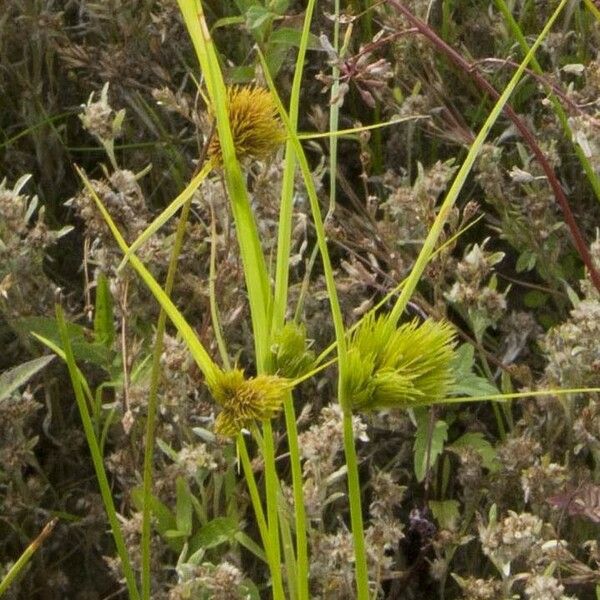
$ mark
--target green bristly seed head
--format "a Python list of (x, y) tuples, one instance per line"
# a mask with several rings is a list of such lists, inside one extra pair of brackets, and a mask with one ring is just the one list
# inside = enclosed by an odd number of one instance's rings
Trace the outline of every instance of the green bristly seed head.
[(416, 320), (396, 328), (387, 317), (375, 317), (371, 315), (364, 319), (353, 335), (348, 348), (349, 376), (346, 382), (346, 391), (353, 410), (373, 410), (385, 408), (409, 408), (413, 406), (439, 403), (446, 397), (454, 381), (451, 365), (454, 357), (454, 335), (449, 323), (427, 320), (419, 324)]
[(271, 347), (271, 353), (274, 372), (282, 376), (292, 379), (299, 377), (310, 371), (315, 359), (314, 353), (309, 348), (306, 337), (306, 330), (303, 325), (293, 322), (288, 322), (274, 338), (274, 342)]
[[(265, 160), (272, 155), (285, 139), (285, 132), (279, 119), (276, 105), (270, 92), (264, 88), (249, 86), (232, 86), (227, 89), (228, 110), (231, 132), (238, 160), (251, 159)], [(209, 143), (208, 152), (208, 158), (218, 165), (222, 162), (221, 146), (216, 132)]]
[(271, 375), (259, 375), (254, 378), (246, 379), (242, 370), (238, 369), (227, 371), (221, 371), (217, 376), (215, 385), (211, 389), (214, 399), (222, 408), (215, 422), (215, 431), (221, 435), (233, 437), (243, 429), (252, 425), (255, 420), (264, 420), (272, 418), (279, 411), (284, 398), (284, 394), (290, 387), (290, 382), (286, 379)]

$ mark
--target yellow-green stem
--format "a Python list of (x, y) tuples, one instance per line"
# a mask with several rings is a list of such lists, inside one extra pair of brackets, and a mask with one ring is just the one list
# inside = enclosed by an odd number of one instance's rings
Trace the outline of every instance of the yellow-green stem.
[(271, 559), (268, 528), (261, 502), (259, 493), (245, 441), (242, 432), (237, 437), (237, 447), (250, 496), (264, 550), (271, 568), (278, 565), (273, 565)]
[[(283, 327), (288, 300), (288, 286), (294, 190), (294, 177), (296, 169), (296, 157), (293, 143), (289, 140), (286, 144), (278, 230), (277, 254), (275, 274), (275, 285), (271, 323), (271, 338)], [(292, 394), (290, 391), (284, 404), (284, 410), (292, 474), (296, 543), (296, 591), (298, 600), (308, 600), (308, 558), (307, 525), (303, 494), (302, 470), (298, 448), (297, 429)], [(316, 0), (310, 0), (307, 4), (290, 97), (290, 125), (296, 132), (297, 126), (303, 69), (309, 39), (311, 22)]]
[[(347, 344), (345, 329), (331, 262), (329, 255), (323, 221), (312, 175), (305, 154), (280, 100), (267, 68), (264, 56), (258, 51), (267, 83), (272, 92), (280, 114), (294, 147), (308, 195), (320, 252), (335, 332), (338, 354), (338, 399), (344, 414), (350, 413), (349, 400), (345, 395), (345, 385), (348, 375)], [(350, 506), (355, 548), (355, 561), (357, 588), (361, 591), (358, 600), (366, 600), (368, 596), (368, 586), (364, 533), (363, 529), (357, 525), (362, 523), (362, 514), (358, 471), (352, 431), (352, 422), (344, 426), (344, 441), (348, 471)]]
[(267, 509), (267, 518), (269, 539), (268, 541), (269, 551), (272, 557), (271, 572), (274, 600), (282, 600), (285, 598), (281, 574), (281, 566), (278, 519), (278, 501), (279, 487), (275, 463), (275, 454), (272, 427), (270, 420), (266, 420), (262, 422), (263, 430), (264, 453), (263, 457), (265, 472), (265, 485)]
[(308, 554), (306, 512), (305, 513), (302, 475), (296, 418), (291, 390), (286, 395), (284, 402), (284, 410), (292, 475), (292, 483), (294, 500), (296, 535), (297, 585), (297, 594), (298, 600), (308, 600), (309, 575)]
[(355, 577), (357, 589), (357, 600), (368, 600), (369, 596), (367, 559), (364, 535), (364, 528), (362, 515), (361, 494), (358, 466), (353, 428), (352, 415), (349, 410), (343, 410), (343, 431), (344, 447), (347, 470), (348, 490), (353, 538), (355, 554)]
[[(158, 407), (158, 391), (161, 369), (160, 361), (163, 349), (167, 315), (165, 310), (161, 308), (157, 323), (152, 361), (151, 379), (148, 400), (144, 455), (143, 476), (143, 505), (141, 542), (142, 564), (142, 600), (150, 600), (151, 594), (150, 550), (151, 532), (151, 521), (152, 469), (157, 407)], [(191, 196), (183, 206), (176, 231), (175, 238), (169, 262), (164, 291), (167, 296), (171, 295), (177, 270), (178, 259), (181, 251), (191, 204)]]

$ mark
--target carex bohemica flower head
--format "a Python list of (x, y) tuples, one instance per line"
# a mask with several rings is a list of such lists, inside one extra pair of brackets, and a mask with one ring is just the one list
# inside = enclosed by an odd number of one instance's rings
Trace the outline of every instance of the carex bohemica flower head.
[(387, 317), (377, 317), (370, 315), (364, 319), (353, 335), (348, 348), (349, 374), (346, 384), (346, 395), (354, 410), (372, 410), (386, 408), (409, 408), (413, 406), (432, 404), (442, 401), (448, 393), (453, 383), (452, 363), (454, 356), (453, 331), (448, 323), (427, 320), (419, 324), (416, 320), (398, 327)]
[[(271, 93), (266, 89), (253, 86), (229, 86), (227, 90), (227, 94), (229, 121), (234, 145), (238, 160), (249, 159), (265, 159), (272, 155), (285, 138), (285, 133), (277, 112), (277, 108)], [(216, 132), (209, 143), (207, 156), (216, 164), (220, 164), (222, 160), (222, 154), (221, 145)]]
[(255, 420), (263, 420), (272, 418), (281, 407), (284, 397), (284, 393), (291, 387), (289, 380), (273, 375), (259, 375), (253, 378), (245, 379), (242, 369), (234, 369), (227, 371), (221, 371), (217, 374), (215, 382), (211, 387), (212, 396), (222, 409), (215, 422), (215, 432), (225, 436), (234, 436), (244, 428), (251, 426)]

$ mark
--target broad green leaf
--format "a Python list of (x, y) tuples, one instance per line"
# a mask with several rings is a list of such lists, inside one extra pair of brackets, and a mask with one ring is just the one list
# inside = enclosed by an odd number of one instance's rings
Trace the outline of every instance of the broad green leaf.
[(517, 273), (525, 272), (529, 271), (533, 269), (536, 263), (537, 259), (536, 255), (531, 252), (526, 250), (521, 253), (517, 261), (515, 268)]
[(245, 13), (253, 6), (260, 6), (260, 2), (257, 0), (235, 0), (235, 4), (236, 4), (240, 13)]
[(249, 579), (245, 579), (242, 585), (242, 588), (245, 595), (244, 598), (247, 598), (247, 600), (260, 600), (261, 596), (259, 591), (256, 585), (253, 581)]
[(246, 23), (249, 29), (258, 29), (262, 26), (268, 24), (276, 15), (269, 10), (259, 5), (255, 5), (250, 7), (246, 12)]
[(467, 396), (485, 396), (486, 394), (495, 395), (499, 393), (498, 389), (490, 383), (488, 379), (477, 375), (473, 372), (474, 362), (474, 348), (469, 344), (462, 344), (455, 352), (455, 360), (453, 364), (453, 369), (455, 380), (452, 390), (452, 395)]
[(43, 356), (23, 363), (5, 371), (0, 374), (0, 401), (7, 398), (21, 386), (25, 384), (35, 375), (53, 360), (55, 356), (52, 355), (48, 356)]
[(459, 438), (450, 445), (449, 448), (454, 449), (469, 447), (473, 448), (481, 457), (483, 466), (491, 472), (497, 471), (500, 465), (497, 458), (497, 454), (490, 442), (485, 439), (482, 433), (478, 432), (468, 432)]
[[(281, 27), (273, 32), (269, 37), (269, 45), (278, 44), (297, 47), (300, 46), (302, 38), (302, 31), (296, 29), (285, 27)], [(309, 34), (307, 48), (310, 50), (320, 50), (321, 48), (319, 38), (313, 34)]]
[[(107, 369), (110, 361), (110, 354), (104, 345), (87, 340), (92, 335), (90, 331), (74, 323), (67, 323), (67, 330), (72, 348), (76, 361), (85, 361)], [(36, 334), (51, 341), (60, 348), (63, 348), (57, 325), (56, 319), (45, 317), (27, 317), (16, 320), (14, 326), (25, 335), (32, 334)]]
[(417, 424), (417, 428), (414, 446), (414, 462), (415, 474), (418, 482), (422, 482), (425, 478), (428, 468), (432, 467), (443, 450), (444, 444), (447, 439), (448, 429), (447, 423), (441, 420), (437, 420), (431, 428), (429, 410), (420, 408), (415, 408), (414, 413)]
[(290, 4), (290, 0), (271, 0), (268, 4), (268, 8), (279, 15), (283, 15), (288, 8)]
[(450, 499), (452, 500), (437, 501), (429, 500), (429, 507), (432, 512), (433, 516), (437, 521), (441, 529), (455, 530), (460, 516), (459, 507), (459, 501)]
[(176, 483), (176, 519), (177, 529), (182, 532), (188, 537), (192, 531), (192, 509), (191, 492), (187, 483), (182, 477), (178, 477)]
[(538, 290), (529, 290), (524, 296), (523, 300), (526, 307), (531, 308), (539, 308), (543, 306), (548, 302), (549, 296), (548, 294)]
[(221, 544), (234, 539), (239, 528), (236, 520), (230, 517), (217, 517), (207, 523), (195, 534), (190, 542), (190, 550), (194, 552), (201, 548), (207, 549), (215, 547)]
[(228, 80), (233, 84), (241, 84), (248, 83), (254, 79), (255, 75), (255, 71), (254, 67), (250, 66), (237, 66), (229, 68), (227, 71), (228, 75)]
[[(175, 529), (176, 525), (175, 517), (167, 505), (162, 502), (155, 496), (150, 496), (150, 504), (152, 507), (152, 513), (156, 519), (156, 528), (159, 533), (162, 534), (169, 529)], [(131, 493), (131, 499), (137, 510), (141, 511), (144, 505), (143, 489), (140, 486), (133, 489)]]
[(94, 319), (94, 327), (95, 341), (110, 350), (113, 341), (115, 337), (115, 331), (113, 307), (113, 300), (109, 285), (108, 280), (105, 274), (101, 272), (98, 277), (96, 289), (96, 295)]

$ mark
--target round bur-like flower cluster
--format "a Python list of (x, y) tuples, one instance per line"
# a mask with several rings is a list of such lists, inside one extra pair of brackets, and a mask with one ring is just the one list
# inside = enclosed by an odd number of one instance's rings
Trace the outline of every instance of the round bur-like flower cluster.
[(346, 382), (347, 395), (354, 410), (371, 410), (387, 408), (407, 408), (417, 405), (433, 404), (444, 400), (454, 381), (452, 366), (454, 355), (454, 335), (449, 323), (427, 320), (420, 324), (416, 321), (397, 326), (387, 317), (375, 318), (372, 314), (364, 319), (351, 338), (348, 349), (349, 375)]
[[(232, 86), (227, 89), (228, 112), (231, 131), (236, 154), (238, 160), (251, 159), (263, 160), (272, 155), (285, 138), (285, 133), (277, 112), (277, 107), (270, 92), (264, 88), (249, 86)], [(208, 149), (208, 158), (216, 164), (222, 164), (222, 150), (220, 141), (215, 132), (210, 142)]]
[(254, 378), (246, 379), (242, 370), (238, 369), (233, 370), (220, 372), (211, 391), (215, 400), (222, 408), (215, 422), (215, 431), (221, 435), (233, 437), (243, 429), (251, 426), (255, 420), (264, 420), (272, 418), (281, 407), (284, 397), (284, 393), (291, 387), (288, 380), (277, 376), (269, 375), (259, 375)]

